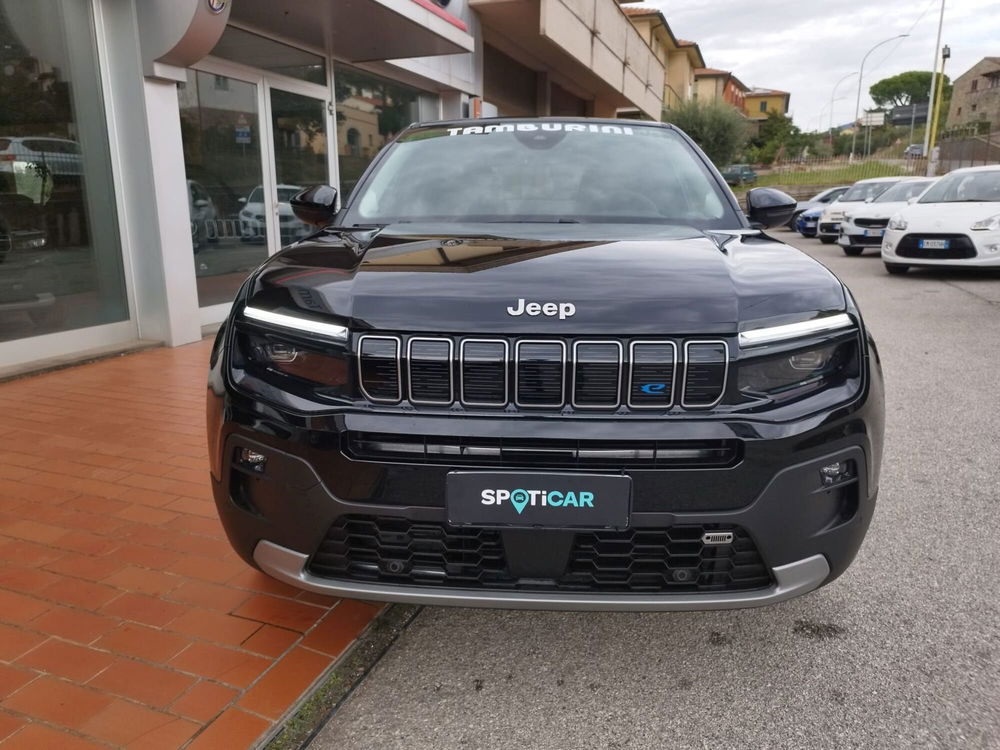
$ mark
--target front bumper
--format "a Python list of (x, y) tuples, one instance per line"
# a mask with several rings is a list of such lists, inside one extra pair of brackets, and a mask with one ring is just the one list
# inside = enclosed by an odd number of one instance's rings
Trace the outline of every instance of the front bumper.
[(859, 227), (852, 221), (844, 220), (840, 225), (837, 244), (846, 247), (880, 247), (885, 232), (883, 228)]
[[(834, 579), (847, 568), (860, 547), (874, 512), (881, 452), (882, 412), (881, 380), (876, 369), (856, 403), (780, 425), (739, 419), (706, 419), (686, 421), (553, 419), (465, 418), (349, 413), (306, 419), (280, 413), (230, 391), (209, 398), (209, 423), (217, 441), (213, 486), (218, 512), (231, 542), (241, 557), (274, 577), (304, 589), (340, 596), (388, 601), (470, 606), (553, 609), (664, 610), (718, 609), (766, 605), (803, 594)], [(345, 517), (380, 517), (416, 524), (447, 525), (444, 480), (451, 469), (475, 470), (476, 466), (359, 459), (344, 449), (350, 433), (400, 433), (405, 431), (434, 435), (503, 435), (519, 438), (564, 439), (598, 431), (608, 439), (739, 439), (743, 446), (740, 463), (718, 469), (623, 469), (634, 480), (630, 531), (640, 532), (691, 525), (735, 527), (747, 532), (769, 573), (769, 583), (750, 590), (676, 591), (570, 591), (535, 581), (496, 589), (318, 575), (309, 568), (335, 524)], [(532, 568), (536, 551), (574, 538), (575, 530), (521, 530), (536, 539), (507, 547), (507, 562)], [(835, 461), (851, 461), (856, 468), (855, 480), (835, 488), (823, 487), (819, 469)], [(249, 476), (234, 460), (244, 447), (267, 456), (267, 473)], [(607, 468), (580, 466), (579, 471), (619, 473)], [(545, 471), (536, 466), (523, 466), (523, 471)]]
[(775, 604), (809, 592), (822, 585), (830, 573), (830, 566), (821, 554), (773, 568), (774, 584), (767, 588), (753, 591), (662, 596), (622, 594), (607, 596), (519, 591), (476, 591), (449, 589), (433, 589), (360, 582), (336, 581), (311, 575), (307, 569), (309, 556), (267, 541), (260, 541), (254, 551), (254, 560), (260, 569), (280, 581), (315, 593), (334, 596), (440, 606), (491, 607), (517, 609), (642, 611), (679, 611), (745, 608)]
[(804, 236), (812, 237), (816, 236), (818, 229), (818, 219), (812, 218), (808, 219), (801, 216), (797, 219), (795, 229)]
[(822, 237), (839, 237), (841, 223), (839, 220), (833, 221), (821, 218), (817, 227), (817, 236)]

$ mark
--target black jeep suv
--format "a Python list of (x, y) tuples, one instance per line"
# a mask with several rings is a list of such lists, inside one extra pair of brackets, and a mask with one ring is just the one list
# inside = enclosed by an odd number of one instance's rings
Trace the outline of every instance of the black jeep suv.
[(268, 260), (246, 281), (213, 347), (207, 411), (212, 477), (219, 512), (233, 546), (247, 561), (279, 579), (314, 592), (380, 600), (497, 607), (658, 610), (742, 607), (778, 602), (817, 588), (844, 572), (862, 543), (876, 503), (883, 430), (883, 388), (876, 350), (847, 288), (820, 264), (760, 230), (785, 223), (795, 204), (787, 195), (764, 188), (748, 192), (746, 216), (706, 156), (679, 130), (659, 123), (576, 119), (495, 119), (412, 125), (381, 152), (342, 207), (329, 186), (304, 190), (293, 201), (298, 217), (323, 228)]

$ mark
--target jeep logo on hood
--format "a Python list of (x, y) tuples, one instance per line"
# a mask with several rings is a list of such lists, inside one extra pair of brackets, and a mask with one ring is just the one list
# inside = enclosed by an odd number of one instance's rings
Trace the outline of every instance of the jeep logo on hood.
[(574, 315), (576, 311), (575, 305), (568, 302), (528, 302), (524, 299), (520, 297), (515, 305), (506, 307), (507, 314), (511, 316), (520, 316), (524, 314), (531, 316), (536, 316), (540, 314), (551, 317), (558, 315), (559, 319), (562, 320)]

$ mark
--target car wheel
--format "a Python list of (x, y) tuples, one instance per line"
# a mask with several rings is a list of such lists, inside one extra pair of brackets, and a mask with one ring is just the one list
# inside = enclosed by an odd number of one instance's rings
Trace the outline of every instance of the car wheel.
[(884, 263), (887, 272), (892, 275), (899, 275), (904, 274), (908, 271), (910, 267), (904, 264)]
[(837, 239), (834, 237), (821, 236), (820, 238), (819, 236), (820, 241), (824, 244), (832, 244)]
[(842, 248), (845, 254), (845, 255), (853, 257), (859, 256), (863, 254), (864, 249), (861, 247), (846, 246)]

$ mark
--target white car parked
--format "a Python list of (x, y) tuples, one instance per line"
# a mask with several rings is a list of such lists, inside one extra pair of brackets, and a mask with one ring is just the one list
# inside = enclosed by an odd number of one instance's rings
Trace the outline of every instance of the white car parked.
[[(241, 198), (242, 209), (239, 213), (241, 239), (245, 242), (264, 241), (266, 237), (265, 202), (263, 186), (256, 186), (247, 198)], [(294, 216), (289, 200), (304, 188), (300, 186), (282, 184), (277, 186), (278, 208), (278, 224), (280, 235), (280, 245), (285, 246), (315, 231)]]
[(863, 203), (872, 200), (896, 183), (906, 178), (902, 177), (884, 177), (864, 179), (856, 182), (840, 198), (825, 209), (820, 217), (817, 233), (817, 237), (825, 244), (831, 244), (839, 238), (840, 232), (840, 225), (845, 213)]
[(847, 256), (860, 256), (867, 247), (879, 248), (890, 218), (907, 206), (912, 199), (919, 196), (934, 182), (933, 178), (912, 177), (903, 179), (869, 202), (847, 212), (841, 222), (838, 242)]
[(1000, 165), (957, 169), (941, 178), (916, 200), (891, 218), (882, 245), (882, 258), (888, 272), (894, 274), (904, 273), (912, 266), (951, 266), (1000, 267)]

